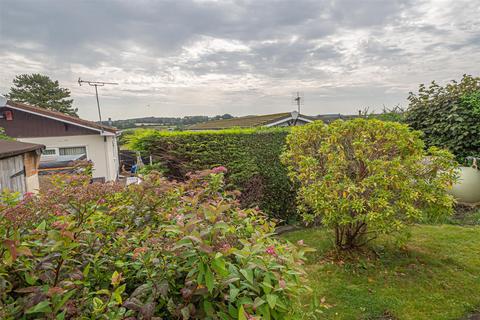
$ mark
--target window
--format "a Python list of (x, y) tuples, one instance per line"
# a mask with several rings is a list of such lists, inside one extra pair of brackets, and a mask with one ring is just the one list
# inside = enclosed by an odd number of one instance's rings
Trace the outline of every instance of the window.
[(56, 155), (56, 149), (45, 149), (42, 151), (42, 155), (48, 156), (49, 155)]
[(86, 147), (68, 147), (64, 148), (59, 148), (59, 155), (77, 155), (86, 154)]

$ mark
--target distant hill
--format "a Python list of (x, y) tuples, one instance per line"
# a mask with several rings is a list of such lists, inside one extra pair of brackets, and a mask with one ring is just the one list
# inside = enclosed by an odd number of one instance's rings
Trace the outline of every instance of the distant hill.
[(165, 127), (182, 128), (193, 124), (200, 123), (212, 120), (229, 119), (234, 117), (228, 113), (223, 115), (218, 115), (213, 117), (203, 116), (196, 116), (174, 117), (145, 117), (129, 119), (122, 120), (108, 121), (102, 121), (106, 125), (110, 125), (119, 129), (124, 129), (153, 126), (158, 127), (160, 126)]
[[(228, 114), (218, 115), (213, 117), (203, 116), (166, 117), (152, 117), (154, 116), (121, 120), (109, 121), (103, 121), (103, 124), (112, 126), (122, 130), (125, 129), (151, 127), (157, 129), (170, 129), (168, 128), (177, 129), (181, 129), (199, 123), (203, 123), (208, 121), (226, 119), (239, 118)], [(338, 119), (346, 120), (359, 117), (359, 115), (328, 114), (327, 114), (323, 114), (312, 117), (313, 118), (324, 121), (325, 123), (329, 123)]]

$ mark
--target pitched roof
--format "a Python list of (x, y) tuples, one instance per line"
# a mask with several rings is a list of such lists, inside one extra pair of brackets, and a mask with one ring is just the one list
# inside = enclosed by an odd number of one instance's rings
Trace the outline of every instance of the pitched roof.
[(359, 117), (358, 115), (351, 115), (333, 114), (324, 114), (322, 115), (318, 115), (315, 117), (317, 120), (321, 120), (326, 123), (329, 123), (339, 119), (344, 120), (348, 120), (353, 119)]
[(76, 124), (80, 126), (89, 128), (94, 130), (99, 131), (103, 130), (111, 133), (116, 133), (117, 129), (112, 127), (100, 124), (92, 121), (86, 120), (59, 112), (23, 103), (15, 102), (8, 99), (6, 106), (9, 107), (30, 113), (33, 113), (41, 116), (45, 116), (51, 118), (64, 122)]
[(11, 157), (22, 154), (32, 151), (37, 150), (41, 150), (45, 148), (45, 146), (40, 144), (26, 143), (17, 141), (3, 140), (0, 139), (0, 159)]
[[(263, 115), (254, 115), (234, 118), (228, 119), (214, 120), (196, 124), (188, 127), (189, 130), (215, 130), (231, 128), (237, 127), (242, 128), (246, 128), (264, 126), (286, 119), (290, 118), (293, 116), (289, 111), (284, 113), (271, 114)], [(303, 115), (299, 115), (299, 118), (305, 118), (303, 119), (314, 120), (311, 118)]]

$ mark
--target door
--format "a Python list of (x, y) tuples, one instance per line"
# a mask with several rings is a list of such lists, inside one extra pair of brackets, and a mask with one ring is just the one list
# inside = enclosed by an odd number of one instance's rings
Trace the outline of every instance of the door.
[(19, 192), (23, 195), (26, 191), (25, 178), (25, 173), (24, 166), (23, 155), (13, 157), (0, 160), (0, 190), (8, 189), (12, 191)]

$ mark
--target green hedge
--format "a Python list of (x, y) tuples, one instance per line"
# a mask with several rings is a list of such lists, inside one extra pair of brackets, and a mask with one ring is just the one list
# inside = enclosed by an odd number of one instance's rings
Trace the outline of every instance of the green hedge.
[(257, 205), (271, 216), (288, 221), (295, 218), (295, 201), (296, 195), (295, 188), (287, 175), (286, 169), (281, 163), (279, 157), (284, 148), (285, 140), (289, 130), (285, 128), (277, 128), (273, 129), (234, 129), (214, 131), (198, 131), (168, 132), (153, 130), (138, 130), (129, 140), (129, 148), (153, 155), (154, 162), (159, 163), (168, 178), (183, 180), (189, 172), (208, 169), (218, 166), (225, 166), (228, 170), (226, 178), (230, 187), (242, 191), (241, 201), (244, 206), (253, 206)]

